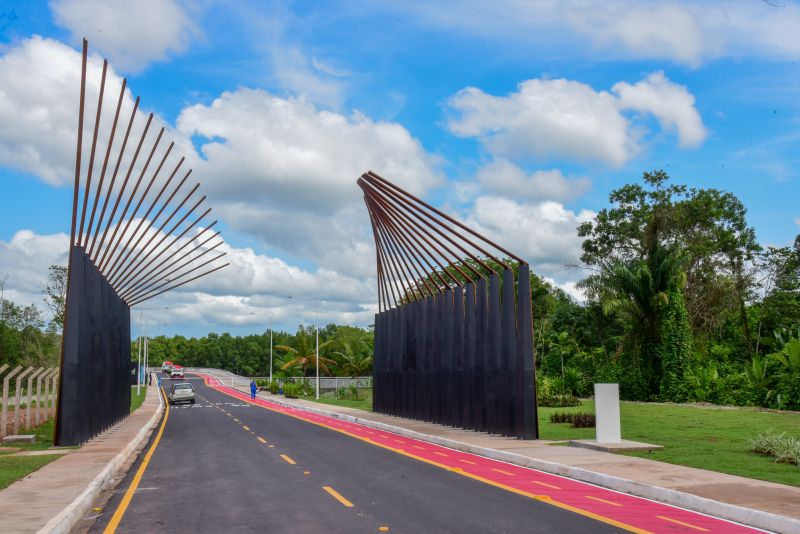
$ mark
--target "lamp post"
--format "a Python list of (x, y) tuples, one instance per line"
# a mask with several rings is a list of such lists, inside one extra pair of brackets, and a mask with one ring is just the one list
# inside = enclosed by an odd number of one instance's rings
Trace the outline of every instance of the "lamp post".
[(318, 309), (318, 301), (302, 297), (287, 296), (286, 299), (306, 300), (314, 303), (315, 319), (316, 347), (315, 351), (316, 371), (315, 397), (318, 401), (320, 397), (319, 366), (319, 332)]
[(147, 372), (149, 361), (149, 339), (147, 339), (146, 332), (143, 333), (143, 311), (160, 310), (169, 310), (169, 307), (156, 307), (152, 308), (139, 308), (140, 315), (139, 322), (138, 350), (137, 375), (137, 397), (140, 393), (140, 388), (142, 380), (142, 361), (144, 358), (145, 381), (146, 383)]

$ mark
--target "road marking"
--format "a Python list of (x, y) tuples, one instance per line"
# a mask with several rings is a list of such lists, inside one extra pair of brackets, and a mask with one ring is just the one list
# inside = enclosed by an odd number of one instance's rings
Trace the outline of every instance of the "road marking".
[(323, 489), (332, 496), (338, 501), (346, 507), (354, 507), (353, 503), (348, 500), (331, 487), (327, 486), (323, 486)]
[[(554, 500), (550, 497), (537, 495), (525, 490), (519, 489), (469, 472), (461, 471), (459, 474), (497, 488), (555, 506), (592, 519), (624, 529), (637, 534), (653, 534), (648, 531), (612, 518)], [(291, 412), (256, 403), (255, 406), (302, 421), (320, 426), (349, 436), (353, 438), (373, 445), (446, 470), (450, 470), (451, 468), (434, 460), (418, 456), (412, 453), (393, 448), (387, 445), (344, 429), (339, 429), (325, 422), (318, 422)], [(233, 393), (229, 392), (232, 388), (215, 383), (221, 393), (237, 398), (238, 390)], [(555, 489), (561, 489), (560, 487), (535, 481), (531, 481)], [(388, 438), (386, 435), (378, 434), (379, 437)]]
[(163, 434), (170, 410), (164, 391), (159, 389), (164, 399), (165, 410), (164, 417), (158, 432), (151, 446), (142, 461), (119, 505), (103, 532), (105, 534), (111, 534), (115, 532), (127, 509), (155, 450), (158, 445)]
[(310, 471), (304, 471), (303, 475), (304, 474), (306, 476), (310, 475)]
[(274, 445), (270, 445), (267, 447), (271, 448), (274, 448)]
[(288, 456), (284, 454), (281, 454), (280, 457), (285, 460), (285, 461), (291, 465), (295, 465), (296, 463), (293, 459)]
[(473, 465), (477, 465), (477, 463), (469, 460), (463, 459), (459, 459), (459, 461), (465, 463)]
[(586, 495), (585, 498), (600, 502), (619, 507), (623, 507), (623, 505), (615, 502), (610, 501), (600, 498), (588, 495)]
[(425, 448), (420, 446), (414, 445), (412, 445), (412, 447), (417, 449), (420, 450), (425, 450)]
[(378, 531), (383, 532), (387, 532), (389, 531), (389, 527), (387, 526), (380, 526), (378, 529)]
[(239, 420), (235, 418), (234, 419), (235, 422), (239, 422)]
[(515, 476), (514, 473), (495, 468), (492, 468), (493, 471), (509, 476)]
[(394, 439), (393, 441), (397, 442), (396, 443), (404, 444), (407, 442), (400, 440)]
[(531, 481), (532, 483), (547, 487), (553, 489), (559, 490), (562, 489), (558, 486), (542, 482), (538, 481)]
[(266, 444), (267, 442), (267, 440), (263, 439), (265, 438), (260, 437), (257, 438), (261, 443)]
[(708, 532), (708, 530), (704, 528), (680, 521), (664, 516), (658, 515), (657, 518), (670, 522), (683, 526), (700, 531)]
[(243, 424), (243, 429), (247, 431), (250, 431), (250, 428), (248, 426), (244, 425)]
[(441, 456), (445, 457), (449, 457), (449, 455), (448, 454), (437, 451), (433, 451), (433, 453), (438, 455)]

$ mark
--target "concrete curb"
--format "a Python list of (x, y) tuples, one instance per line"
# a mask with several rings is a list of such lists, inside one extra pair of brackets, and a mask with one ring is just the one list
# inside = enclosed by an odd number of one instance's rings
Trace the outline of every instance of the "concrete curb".
[(713, 500), (684, 492), (646, 484), (623, 478), (591, 471), (585, 469), (528, 457), (515, 453), (480, 447), (449, 439), (429, 435), (383, 423), (323, 409), (302, 406), (272, 398), (263, 399), (279, 405), (331, 417), (439, 445), (463, 452), (467, 452), (496, 460), (539, 470), (548, 473), (562, 476), (621, 492), (729, 520), (769, 531), (784, 533), (800, 532), (800, 520), (771, 513)]
[(159, 399), (159, 406), (153, 415), (134, 437), (103, 469), (90, 483), (84, 491), (40, 529), (37, 534), (68, 534), (74, 525), (87, 513), (98, 496), (108, 485), (110, 481), (120, 468), (131, 456), (147, 437), (158, 422), (164, 410), (164, 403), (160, 391), (156, 388)]

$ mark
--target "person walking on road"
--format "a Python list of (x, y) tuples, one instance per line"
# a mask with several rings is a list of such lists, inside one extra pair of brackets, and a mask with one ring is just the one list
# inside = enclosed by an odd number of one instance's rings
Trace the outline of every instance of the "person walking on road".
[(254, 379), (252, 379), (250, 384), (251, 398), (251, 399), (255, 400), (256, 396), (257, 387)]

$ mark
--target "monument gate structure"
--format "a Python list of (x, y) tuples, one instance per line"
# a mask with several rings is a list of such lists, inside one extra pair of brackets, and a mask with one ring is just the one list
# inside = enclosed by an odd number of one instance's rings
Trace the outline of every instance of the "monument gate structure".
[(370, 217), (376, 248), (379, 311), (375, 319), (375, 342), (373, 370), (373, 410), (378, 412), (525, 439), (538, 439), (533, 342), (530, 268), (527, 262), (370, 170), (358, 179)]
[[(139, 97), (132, 101), (124, 80), (108, 74), (108, 62), (88, 57), (88, 42), (83, 40), (78, 121), (68, 274), (54, 443), (61, 446), (80, 444), (129, 414), (130, 403), (131, 307), (225, 267), (219, 260), (226, 254), (216, 250), (223, 242), (213, 230), (217, 221), (204, 222), (212, 209), (202, 207), (206, 197), (197, 195), (200, 184), (187, 184), (192, 170), (184, 168), (185, 159), (174, 152), (175, 143), (163, 142), (165, 127), (156, 127), (153, 112), (146, 116), (139, 108)], [(86, 116), (87, 106), (96, 100), (96, 110)], [(83, 144), (85, 126), (92, 144)]]

